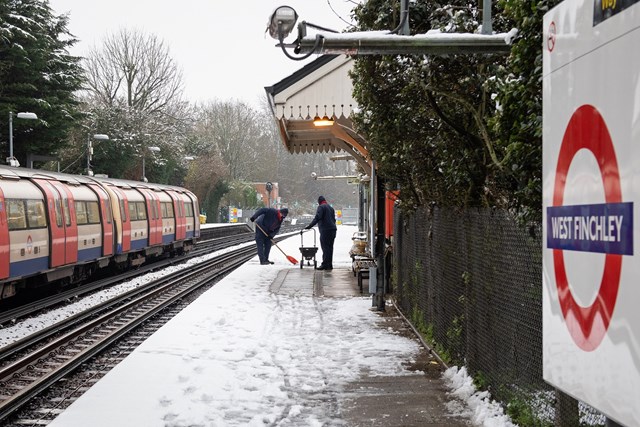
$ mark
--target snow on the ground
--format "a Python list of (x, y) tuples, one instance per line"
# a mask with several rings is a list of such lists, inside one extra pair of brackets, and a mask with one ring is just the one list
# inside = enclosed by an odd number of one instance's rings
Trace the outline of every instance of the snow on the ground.
[[(372, 309), (371, 297), (335, 298), (319, 298), (273, 294), (268, 289), (281, 269), (300, 267), (291, 264), (277, 248), (272, 248), (270, 259), (276, 264), (262, 267), (255, 258), (223, 279), (148, 339), (49, 425), (53, 427), (96, 426), (198, 426), (331, 425), (338, 421), (332, 403), (344, 385), (358, 378), (360, 372), (366, 371), (371, 375), (414, 375), (404, 367), (420, 350), (417, 342), (376, 326), (383, 319)], [(450, 406), (452, 414), (465, 414), (478, 425), (492, 427), (513, 426), (498, 406), (475, 391), (465, 369), (446, 371), (444, 379), (452, 388), (451, 399), (460, 398), (466, 405)], [(0, 346), (69, 313), (71, 306), (58, 313), (41, 316), (0, 330)], [(355, 227), (340, 226), (336, 240), (334, 268), (350, 267), (349, 251)], [(297, 234), (278, 244), (286, 254), (300, 258), (301, 237)], [(166, 271), (188, 267), (199, 261), (193, 260), (182, 266), (172, 267)], [(78, 312), (86, 307), (87, 302), (78, 302)], [(102, 300), (106, 295), (95, 295), (90, 300)], [(137, 284), (121, 284), (127, 289)], [(138, 283), (147, 279), (141, 278), (130, 281)]]

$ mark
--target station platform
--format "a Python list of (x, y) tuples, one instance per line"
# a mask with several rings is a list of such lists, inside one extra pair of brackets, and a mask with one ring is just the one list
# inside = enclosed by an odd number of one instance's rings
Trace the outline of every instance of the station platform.
[[(443, 377), (443, 367), (422, 345), (391, 304), (384, 313), (373, 309), (371, 296), (360, 293), (348, 253), (355, 227), (343, 226), (338, 228), (333, 271), (318, 271), (307, 265), (293, 265), (274, 247), (270, 253), (275, 265), (260, 265), (256, 257), (218, 283), (148, 339), (53, 421), (50, 427), (101, 426), (436, 426), (471, 426), (471, 410), (455, 398)], [(300, 259), (301, 236), (297, 233), (278, 244), (284, 252)], [(321, 250), (317, 250), (318, 266), (321, 261)]]

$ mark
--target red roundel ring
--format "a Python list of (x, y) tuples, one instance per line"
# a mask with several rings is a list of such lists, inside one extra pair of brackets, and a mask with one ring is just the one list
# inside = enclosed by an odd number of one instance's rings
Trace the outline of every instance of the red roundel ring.
[[(583, 148), (592, 152), (598, 164), (603, 183), (606, 203), (622, 203), (619, 171), (614, 148), (607, 126), (597, 109), (591, 105), (583, 105), (574, 112), (565, 131), (559, 153), (554, 186), (553, 206), (562, 206), (567, 175), (575, 154)], [(620, 283), (622, 255), (616, 254), (605, 254), (605, 264), (598, 294), (591, 306), (583, 307), (577, 304), (570, 290), (565, 268), (563, 250), (553, 249), (554, 268), (560, 306), (569, 331), (576, 344), (584, 351), (593, 351), (599, 346), (607, 331), (616, 302)]]

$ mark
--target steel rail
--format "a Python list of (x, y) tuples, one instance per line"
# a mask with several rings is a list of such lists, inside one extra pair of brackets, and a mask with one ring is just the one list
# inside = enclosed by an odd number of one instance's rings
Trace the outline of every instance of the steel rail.
[(144, 265), (134, 270), (127, 271), (112, 277), (96, 280), (29, 303), (11, 310), (7, 310), (0, 314), (0, 325), (22, 318), (29, 316), (38, 311), (49, 308), (68, 300), (94, 292), (98, 290), (112, 286), (117, 283), (134, 278), (165, 267), (183, 263), (188, 260), (193, 258), (202, 256), (214, 251), (230, 247), (245, 242), (250, 241), (253, 237), (247, 237), (245, 232), (243, 237), (231, 236), (213, 239), (200, 243), (201, 247), (184, 256), (173, 258), (163, 259), (156, 262)]
[[(182, 278), (172, 278), (146, 295), (140, 295), (112, 311), (98, 317), (37, 349), (32, 353), (0, 370), (0, 384), (5, 390), (0, 389), (0, 421), (7, 418), (37, 395), (74, 370), (87, 360), (99, 353), (127, 333), (151, 317), (190, 293), (228, 273), (254, 256), (253, 249), (243, 248), (208, 261), (206, 267), (185, 271)], [(56, 351), (64, 347), (72, 347), (76, 349), (69, 354), (56, 355)], [(10, 386), (18, 390), (6, 395), (12, 380), (27, 384)], [(48, 364), (58, 364), (50, 369), (36, 366), (47, 364), (46, 357), (50, 357)], [(202, 278), (197, 278), (208, 268), (216, 270)], [(33, 377), (39, 371), (44, 371), (43, 376)], [(54, 362), (55, 357), (62, 358), (62, 361)], [(148, 302), (153, 299), (160, 300)]]

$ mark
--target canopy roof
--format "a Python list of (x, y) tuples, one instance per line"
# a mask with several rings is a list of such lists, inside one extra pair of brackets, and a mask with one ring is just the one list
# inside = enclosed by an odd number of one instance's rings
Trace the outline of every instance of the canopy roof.
[[(368, 175), (372, 171), (365, 140), (352, 129), (351, 115), (358, 106), (352, 96), (353, 87), (349, 74), (353, 66), (352, 58), (343, 55), (324, 55), (272, 86), (265, 88), (272, 111), (279, 127), (283, 144), (290, 153), (298, 153), (317, 152), (326, 153), (342, 151), (352, 156)], [(318, 119), (325, 116), (332, 119), (334, 123), (327, 126), (314, 126), (314, 118)]]

